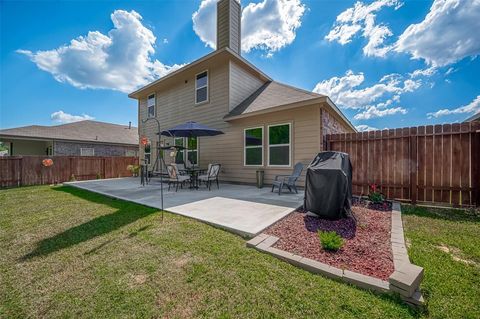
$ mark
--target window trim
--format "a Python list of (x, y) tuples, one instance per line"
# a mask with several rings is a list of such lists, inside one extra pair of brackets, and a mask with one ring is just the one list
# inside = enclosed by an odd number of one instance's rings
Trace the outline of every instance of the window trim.
[(174, 137), (173, 140), (173, 145), (175, 146), (177, 145), (176, 142), (177, 139), (182, 139), (183, 143), (183, 145), (182, 146), (186, 148), (177, 152), (183, 152), (183, 157), (182, 159), (185, 164), (187, 161), (189, 152), (196, 151), (196, 164), (194, 164), (198, 166), (199, 162), (199, 145), (200, 141), (199, 137), (195, 137), (197, 140), (197, 145), (196, 149), (189, 150), (188, 147), (188, 137)]
[[(146, 164), (146, 165), (150, 165), (151, 163), (151, 156), (152, 152), (151, 151), (152, 151), (151, 146), (151, 142), (149, 141), (144, 147), (143, 154), (144, 152), (144, 160), (147, 160), (146, 159), (146, 154), (150, 155), (149, 156), (149, 158), (148, 162), (145, 161)], [(148, 144), (149, 146), (150, 151), (147, 153), (146, 151), (145, 151)]]
[[(207, 69), (195, 74), (195, 92), (194, 90), (195, 96), (195, 105), (199, 105), (201, 104), (208, 103), (209, 101), (209, 70)], [(207, 82), (205, 86), (198, 87), (197, 86), (197, 76), (201, 74), (206, 72), (207, 76)], [(206, 100), (198, 102), (197, 99), (197, 93), (198, 89), (204, 88), (205, 87), (207, 88)]]
[[(263, 167), (265, 163), (264, 162), (264, 144), (265, 144), (264, 140), (265, 132), (264, 125), (260, 126), (244, 128), (243, 141), (244, 159), (244, 163), (243, 163), (245, 167)], [(246, 131), (248, 130), (257, 129), (259, 128), (263, 129), (262, 130), (262, 142), (261, 146), (247, 146), (246, 143)], [(246, 161), (246, 153), (247, 148), (261, 148), (262, 152), (261, 151), (262, 157), (262, 161), (261, 165), (247, 164)]]
[(199, 138), (200, 137), (196, 136), (196, 149), (194, 149), (190, 150), (188, 147), (188, 137), (185, 137), (185, 146), (186, 148), (184, 154), (185, 157), (184, 162), (187, 163), (189, 153), (195, 151), (196, 151), (196, 164), (193, 164), (198, 166), (199, 164), (199, 143)]
[[(80, 156), (95, 156), (95, 149), (90, 147), (82, 148), (81, 146), (80, 151)], [(92, 155), (85, 155), (81, 154), (83, 153), (83, 150), (92, 150)]]
[[(292, 123), (290, 122), (285, 122), (287, 123), (269, 124), (267, 130), (268, 130), (267, 135), (267, 149), (268, 147), (267, 166), (269, 167), (290, 168), (292, 164)], [(269, 131), (270, 127), (281, 126), (283, 125), (288, 125), (289, 127), (289, 143), (287, 144), (278, 144), (270, 145), (269, 136), (270, 132)], [(275, 147), (276, 146), (288, 146), (289, 148), (289, 164), (287, 165), (271, 165), (270, 162), (270, 148), (271, 146)]]
[[(156, 117), (156, 95), (157, 94), (153, 93), (147, 96), (147, 118), (152, 118)], [(151, 106), (149, 106), (148, 102), (150, 98), (150, 97), (154, 96), (153, 97), (154, 104)], [(152, 107), (153, 107), (153, 115), (150, 115), (149, 108)]]

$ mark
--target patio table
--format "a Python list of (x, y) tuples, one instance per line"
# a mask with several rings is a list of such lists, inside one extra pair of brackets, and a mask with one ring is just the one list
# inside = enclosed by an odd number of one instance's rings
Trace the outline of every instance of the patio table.
[(206, 171), (206, 169), (204, 169), (197, 167), (192, 167), (190, 168), (185, 168), (185, 172), (190, 175), (191, 179), (191, 184), (190, 188), (193, 189), (197, 189), (199, 188), (198, 181), (198, 177), (201, 172)]

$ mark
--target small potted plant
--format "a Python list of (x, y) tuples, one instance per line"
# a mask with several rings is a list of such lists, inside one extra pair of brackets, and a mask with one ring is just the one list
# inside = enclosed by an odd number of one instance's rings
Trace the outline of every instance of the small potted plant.
[(131, 172), (133, 177), (137, 177), (139, 173), (140, 167), (139, 165), (128, 165), (127, 168), (127, 170)]

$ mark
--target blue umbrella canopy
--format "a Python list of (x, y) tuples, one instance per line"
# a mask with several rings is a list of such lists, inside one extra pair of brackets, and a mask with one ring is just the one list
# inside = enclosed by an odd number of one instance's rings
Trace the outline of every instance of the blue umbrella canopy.
[(217, 135), (224, 134), (222, 131), (215, 129), (193, 121), (190, 121), (183, 124), (181, 124), (167, 130), (161, 131), (161, 135), (167, 136), (184, 137), (192, 137), (209, 136), (213, 136)]

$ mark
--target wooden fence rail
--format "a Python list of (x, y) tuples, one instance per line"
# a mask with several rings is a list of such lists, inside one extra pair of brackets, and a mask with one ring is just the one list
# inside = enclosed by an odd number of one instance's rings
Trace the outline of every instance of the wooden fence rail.
[(368, 187), (373, 183), (379, 185), (383, 193), (389, 198), (414, 202), (444, 203), (456, 206), (480, 206), (480, 123), (476, 122), (466, 123), (416, 127), (354, 133), (326, 135), (326, 149), (350, 154), (353, 170), (353, 193), (359, 195), (364, 195), (368, 193)]
[(53, 159), (53, 165), (49, 167), (42, 166), (42, 160), (46, 159), (46, 156), (9, 156), (7, 157), (0, 157), (0, 187), (7, 187), (33, 185), (50, 184), (68, 181), (73, 177), (77, 180), (84, 180), (100, 178), (111, 178), (132, 176), (131, 172), (127, 170), (127, 166), (131, 164), (138, 164), (138, 157), (99, 157), (77, 156), (55, 156), (47, 157)]

